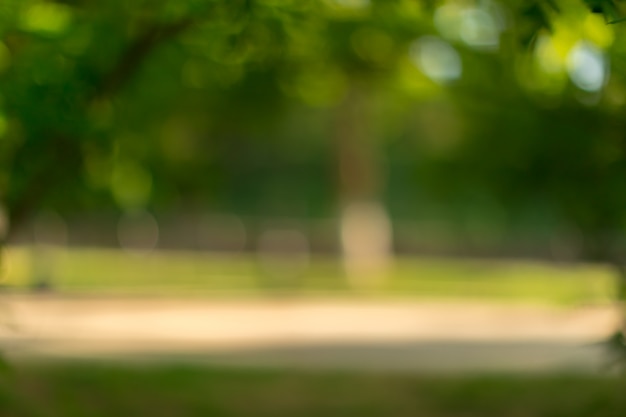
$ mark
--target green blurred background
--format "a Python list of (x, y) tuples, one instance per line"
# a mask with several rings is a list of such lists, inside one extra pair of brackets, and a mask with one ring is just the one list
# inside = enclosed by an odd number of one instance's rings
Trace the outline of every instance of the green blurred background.
[[(159, 228), (154, 244), (168, 249), (256, 250), (267, 229), (298, 229), (313, 252), (341, 253), (341, 223), (358, 216), (388, 222), (385, 238), (397, 252), (473, 255), (526, 256), (562, 260), (598, 260), (620, 263), (624, 220), (623, 108), (624, 100), (622, 25), (605, 23), (608, 13), (591, 13), (583, 2), (536, 2), (302, 1), (188, 1), (157, 5), (152, 2), (4, 2), (1, 11), (0, 85), (1, 183), (6, 241), (18, 243), (50, 240), (77, 245), (116, 246), (122, 238), (116, 228)], [(614, 10), (612, 2), (600, 2), (594, 11)]]
[[(1, 284), (9, 295), (29, 289), (53, 290), (56, 295), (248, 297), (283, 295), (463, 300), (532, 303), (573, 307), (606, 305), (626, 297), (626, 42), (626, 8), (620, 0), (178, 0), (169, 1), (3, 0), (0, 4), (0, 243), (3, 247)], [(406, 404), (396, 415), (436, 409), (443, 415), (501, 415), (501, 404), (509, 404), (510, 415), (561, 415), (551, 399), (527, 407), (518, 400), (538, 394), (480, 402), (483, 394), (497, 391), (499, 380), (434, 382), (437, 400), (422, 408), (408, 405), (409, 392), (432, 381), (400, 379), (397, 392), (381, 395), (379, 406), (350, 402), (348, 409), (391, 412), (385, 404)], [(219, 380), (237, 379), (242, 396), (252, 383), (296, 384), (306, 395), (289, 394), (296, 406), (269, 401), (268, 410), (295, 410), (303, 415), (342, 408), (319, 400), (318, 376), (227, 374)], [(120, 377), (67, 368), (61, 376), (45, 369), (27, 370), (20, 390), (52, 404), (46, 385), (77, 386), (84, 380), (116, 388)], [(574, 380), (542, 380), (536, 384), (558, 394), (567, 386), (584, 393), (579, 415), (617, 415), (624, 405), (614, 396), (591, 389), (605, 383), (585, 376)], [(0, 407), (10, 415), (36, 415), (12, 389), (0, 385)], [(194, 372), (160, 370), (156, 380), (183, 380), (197, 394)], [(69, 415), (88, 415), (82, 400), (61, 402), (53, 406)], [(355, 386), (385, 384), (385, 380), (356, 377)], [(145, 385), (144, 399), (166, 388)], [(123, 404), (114, 413), (131, 413), (120, 396), (109, 393)], [(510, 378), (503, 384), (514, 391), (522, 382)], [(145, 379), (146, 375), (125, 369), (128, 378)], [(473, 404), (469, 411), (440, 404)], [(229, 404), (220, 415), (236, 415)], [(614, 340), (624, 344), (621, 329)]]
[(527, 258), (561, 262), (602, 262), (623, 271), (626, 158), (624, 154), (624, 55), (620, 1), (540, 1), (333, 1), (236, 1), (182, 0), (160, 5), (153, 2), (5, 1), (0, 10), (0, 182), (3, 241), (10, 244), (119, 248), (143, 252), (160, 249), (297, 256), (304, 264), (313, 255), (343, 257), (348, 276), (383, 275), (394, 254), (494, 258)]

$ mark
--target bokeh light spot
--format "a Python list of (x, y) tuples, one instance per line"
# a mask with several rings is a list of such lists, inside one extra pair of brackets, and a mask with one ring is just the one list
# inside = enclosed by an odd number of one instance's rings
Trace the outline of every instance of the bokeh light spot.
[(71, 21), (71, 10), (69, 6), (59, 3), (45, 2), (41, 2), (28, 7), (22, 17), (22, 27), (27, 30), (35, 32), (54, 34), (62, 32), (68, 27)]
[(568, 72), (573, 83), (582, 90), (590, 92), (596, 92), (602, 89), (605, 83), (607, 74), (607, 69), (605, 59), (602, 52), (588, 42), (580, 42), (573, 48), (568, 56), (567, 65)]
[(33, 235), (36, 245), (57, 246), (62, 246), (67, 243), (68, 233), (66, 222), (59, 214), (53, 211), (44, 211), (35, 218), (33, 225)]
[(496, 21), (490, 14), (483, 10), (474, 8), (471, 8), (464, 11), (461, 22), (460, 33), (462, 39), (468, 46), (481, 49), (497, 49), (499, 45), (499, 40), (500, 32)]
[(437, 8), (433, 17), (435, 27), (443, 37), (453, 40), (459, 40), (461, 36), (460, 33), (460, 29), (462, 25), (464, 9), (455, 3), (449, 3)]
[(149, 172), (148, 172), (139, 165), (130, 161), (117, 162), (114, 167), (111, 179), (111, 189), (116, 202), (121, 207), (129, 210), (141, 208), (146, 204), (150, 196), (152, 185), (152, 178)]
[(454, 48), (448, 43), (437, 37), (427, 36), (421, 38), (413, 43), (410, 50), (410, 56), (415, 65), (427, 76), (436, 82), (445, 83), (456, 80), (462, 75), (462, 65), (460, 56)]
[(142, 255), (150, 252), (157, 246), (159, 239), (159, 227), (157, 222), (153, 215), (146, 211), (136, 211), (126, 213), (122, 216), (118, 223), (117, 231), (118, 239), (120, 246), (123, 250), (132, 254)]

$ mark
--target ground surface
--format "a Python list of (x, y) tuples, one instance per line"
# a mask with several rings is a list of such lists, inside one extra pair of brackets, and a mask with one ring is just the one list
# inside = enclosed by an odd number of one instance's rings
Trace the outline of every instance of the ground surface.
[(272, 370), (216, 368), (197, 366), (163, 364), (147, 366), (113, 364), (104, 362), (58, 363), (42, 365), (15, 366), (9, 374), (2, 374), (0, 380), (0, 415), (4, 417), (188, 417), (304, 416), (319, 417), (382, 416), (405, 417), (421, 416), (438, 417), (622, 417), (626, 409), (626, 380), (614, 377), (581, 375), (502, 375), (444, 376), (359, 372)]
[(617, 312), (609, 306), (568, 308), (539, 305), (516, 305), (491, 303), (403, 301), (287, 298), (234, 300), (188, 300), (178, 299), (35, 296), (4, 296), (2, 304), (7, 325), (0, 332), (0, 347), (8, 356), (16, 359), (41, 358), (112, 358), (136, 360), (168, 360), (203, 362), (223, 366), (251, 366), (321, 369), (399, 370), (414, 372), (581, 370), (595, 372), (606, 363), (604, 347), (598, 343), (614, 330), (618, 321)]
[(615, 329), (620, 317), (610, 303), (612, 292), (610, 275), (598, 268), (519, 263), (450, 262), (443, 260), (399, 260), (392, 275), (381, 287), (363, 290), (348, 287), (335, 262), (313, 261), (302, 282), (275, 283), (251, 257), (228, 259), (185, 254), (159, 254), (150, 258), (132, 257), (109, 251), (69, 251), (39, 264), (39, 270), (52, 271), (53, 292), (37, 295), (18, 294), (31, 285), (37, 265), (26, 250), (13, 251), (0, 300), (0, 350), (9, 360), (9, 372), (0, 372), (0, 417), (198, 416), (396, 416), (465, 417), (584, 416), (609, 417), (626, 415), (626, 381), (607, 371), (608, 356), (601, 342)]

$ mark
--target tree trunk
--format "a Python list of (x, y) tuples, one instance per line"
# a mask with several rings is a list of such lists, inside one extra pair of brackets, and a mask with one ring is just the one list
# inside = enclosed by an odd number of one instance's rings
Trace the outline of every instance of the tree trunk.
[(364, 92), (352, 86), (343, 103), (337, 108), (334, 137), (337, 155), (339, 214), (341, 245), (344, 267), (348, 278), (353, 285), (360, 287), (372, 285), (384, 279), (391, 257), (391, 247), (392, 235), (390, 221), (386, 210), (380, 200), (380, 195), (383, 184), (382, 165), (372, 135), (371, 123), (372, 117)]

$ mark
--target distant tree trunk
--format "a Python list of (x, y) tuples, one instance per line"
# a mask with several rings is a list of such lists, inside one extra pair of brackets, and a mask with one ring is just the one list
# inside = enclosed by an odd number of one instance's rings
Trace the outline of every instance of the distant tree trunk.
[(352, 284), (356, 286), (365, 286), (373, 284), (384, 278), (391, 256), (391, 228), (387, 211), (379, 199), (383, 185), (382, 165), (372, 136), (372, 113), (368, 106), (366, 93), (353, 86), (342, 103), (337, 109), (334, 130), (334, 138), (336, 150), (338, 177), (338, 191), (341, 246), (345, 270)]

